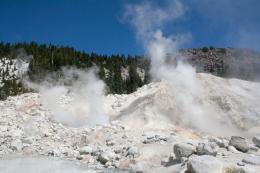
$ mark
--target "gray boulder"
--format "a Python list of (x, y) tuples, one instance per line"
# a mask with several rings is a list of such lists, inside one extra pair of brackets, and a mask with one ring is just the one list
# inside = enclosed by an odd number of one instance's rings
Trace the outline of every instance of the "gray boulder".
[(257, 137), (253, 137), (253, 139), (252, 140), (255, 145), (260, 148), (260, 137), (258, 135)]
[(209, 155), (216, 156), (218, 151), (218, 147), (216, 143), (212, 142), (207, 142), (209, 143), (199, 143), (196, 148), (196, 151), (198, 155)]
[(229, 145), (233, 146), (238, 150), (242, 152), (247, 152), (249, 149), (250, 148), (248, 143), (247, 142), (245, 138), (237, 136), (232, 136), (229, 142)]
[(192, 155), (194, 152), (195, 154), (195, 147), (193, 145), (185, 143), (177, 143), (179, 144), (175, 144), (173, 148), (174, 153), (177, 160), (181, 160), (182, 157), (188, 157)]
[(223, 169), (223, 164), (215, 157), (207, 155), (197, 156), (198, 155), (194, 155), (190, 157), (187, 164), (187, 168), (188, 172), (193, 173), (221, 173)]

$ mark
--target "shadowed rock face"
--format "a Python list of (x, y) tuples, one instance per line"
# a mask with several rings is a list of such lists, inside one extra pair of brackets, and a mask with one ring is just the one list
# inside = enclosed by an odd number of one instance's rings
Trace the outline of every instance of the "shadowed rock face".
[(178, 59), (184, 59), (195, 67), (196, 67), (197, 72), (205, 72), (214, 74), (220, 76), (231, 78), (246, 79), (244, 80), (259, 81), (260, 79), (260, 68), (259, 70), (260, 62), (260, 53), (252, 50), (247, 49), (229, 48), (215, 48), (209, 49), (197, 48), (195, 49), (190, 49), (180, 50), (180, 54), (177, 55)]

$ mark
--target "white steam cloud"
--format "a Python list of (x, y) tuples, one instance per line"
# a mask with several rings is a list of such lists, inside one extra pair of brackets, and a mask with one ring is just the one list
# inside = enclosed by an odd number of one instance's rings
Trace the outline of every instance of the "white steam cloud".
[(137, 39), (145, 44), (149, 43), (150, 41), (154, 36), (155, 32), (157, 29), (161, 29), (166, 22), (170, 22), (178, 19), (182, 16), (183, 16), (186, 10), (186, 8), (178, 1), (169, 1), (165, 4), (164, 8), (155, 8), (155, 5), (150, 2), (152, 1), (143, 1), (143, 3), (134, 5), (133, 4), (129, 4), (125, 6), (125, 12), (123, 16), (124, 20), (127, 20), (134, 28), (136, 32)]
[(108, 118), (105, 113), (104, 107), (105, 91), (105, 85), (103, 81), (99, 79), (96, 74), (97, 70), (96, 69), (92, 69), (85, 71), (73, 68), (64, 68), (62, 71), (63, 79), (58, 82), (53, 80), (52, 78), (49, 78), (40, 84), (30, 83), (32, 82), (27, 82), (27, 85), (32, 88), (36, 89), (40, 92), (43, 106), (50, 110), (52, 115), (53, 115), (53, 119), (63, 124), (75, 127), (84, 126), (93, 126), (97, 124), (103, 124), (108, 123)]
[(181, 19), (184, 16), (187, 9), (180, 1), (175, 0), (173, 1), (163, 1), (167, 3), (163, 7), (151, 3), (151, 1), (145, 1), (145, 3), (132, 5), (126, 5), (125, 20), (129, 21), (136, 31), (137, 39), (142, 43), (151, 62), (151, 73), (153, 80), (157, 81), (160, 80), (166, 80), (171, 89), (172, 100), (174, 98), (175, 104), (173, 110), (176, 110), (171, 115), (173, 119), (177, 120), (181, 119), (181, 121), (184, 125), (191, 126), (206, 132), (222, 134), (228, 129), (232, 133), (231, 126), (224, 127), (217, 119), (217, 112), (214, 106), (207, 103), (202, 103), (201, 97), (203, 96), (203, 89), (197, 77), (195, 69), (190, 65), (178, 60), (174, 57), (178, 54), (178, 50), (183, 44), (191, 39), (191, 34), (188, 33), (184, 34), (172, 35), (167, 37), (163, 35), (163, 30), (166, 23), (170, 22), (174, 22)]

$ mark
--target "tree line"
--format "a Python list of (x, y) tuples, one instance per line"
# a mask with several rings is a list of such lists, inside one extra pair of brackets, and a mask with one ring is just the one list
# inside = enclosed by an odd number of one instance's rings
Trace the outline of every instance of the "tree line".
[[(64, 67), (75, 67), (81, 69), (87, 69), (94, 66), (99, 68), (98, 76), (106, 83), (107, 89), (107, 93), (117, 94), (130, 93), (135, 91), (139, 87), (148, 83), (150, 78), (149, 73), (149, 60), (141, 56), (135, 55), (136, 56), (130, 55), (117, 54), (111, 55), (101, 55), (93, 52), (89, 53), (82, 51), (78, 51), (71, 47), (65, 46), (61, 46), (50, 44), (49, 45), (43, 44), (38, 44), (34, 42), (28, 43), (19, 43), (13, 44), (0, 42), (0, 60), (9, 59), (7, 66), (12, 66), (12, 61), (23, 54), (22, 58), (33, 57), (34, 58), (28, 58), (29, 62), (29, 67), (27, 75), (31, 81), (39, 82), (50, 73), (58, 73)], [(10, 75), (11, 72), (5, 69), (4, 74), (0, 73), (2, 80), (3, 86), (0, 86), (0, 99), (5, 99), (7, 96), (20, 94), (28, 91), (22, 84), (19, 78), (14, 76), (8, 79), (6, 76)], [(128, 72), (125, 78), (122, 72), (125, 68)]]

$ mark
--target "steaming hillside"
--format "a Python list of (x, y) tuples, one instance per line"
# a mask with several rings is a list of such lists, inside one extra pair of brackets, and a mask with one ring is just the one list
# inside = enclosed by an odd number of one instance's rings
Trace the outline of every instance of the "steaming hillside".
[[(55, 119), (55, 113), (43, 101), (45, 96), (37, 93), (29, 93), (9, 98), (5, 101), (0, 101), (1, 137), (0, 156), (4, 163), (9, 163), (0, 166), (0, 170), (6, 171), (11, 169), (17, 173), (21, 163), (24, 170), (33, 172), (34, 169), (29, 166), (33, 164), (40, 165), (39, 171), (45, 171), (50, 169), (59, 171), (92, 172), (114, 172), (118, 171), (133, 172), (141, 171), (146, 172), (184, 172), (188, 170), (195, 173), (201, 173), (192, 170), (191, 166), (199, 170), (207, 168), (222, 173), (235, 172), (239, 170), (248, 173), (259, 172), (260, 168), (259, 161), (259, 138), (255, 137), (251, 142), (251, 136), (259, 133), (260, 119), (258, 101), (260, 97), (259, 92), (260, 84), (236, 79), (225, 79), (208, 74), (195, 74), (203, 89), (202, 95), (195, 95), (190, 90), (190, 95), (195, 102), (190, 106), (190, 110), (184, 109), (175, 92), (179, 86), (166, 81), (154, 82), (144, 86), (132, 94), (116, 95), (109, 95), (105, 97), (105, 115), (110, 119), (106, 124), (89, 127), (80, 125), (76, 128), (64, 123), (72, 120), (65, 120), (67, 114), (63, 113), (64, 119)], [(57, 101), (56, 107), (61, 106), (66, 112), (73, 108), (73, 96), (76, 94), (64, 92), (58, 96), (58, 100), (53, 100), (53, 96), (48, 95), (50, 103)], [(65, 161), (54, 161), (52, 157), (73, 161), (68, 163), (66, 160), (66, 165), (72, 165), (67, 170), (59, 168)], [(89, 104), (85, 100), (84, 104), (76, 107), (78, 114), (85, 111)], [(246, 139), (241, 137), (231, 138), (228, 135), (244, 135)], [(200, 108), (205, 108), (205, 114), (199, 114)], [(23, 162), (13, 158), (23, 158)], [(79, 163), (80, 167), (72, 166)], [(202, 159), (202, 163), (196, 162)], [(78, 121), (83, 122), (79, 117)], [(52, 162), (52, 167), (48, 165)]]
[[(5, 56), (1, 60), (0, 69), (2, 74), (0, 96), (6, 101), (0, 101), (0, 157), (5, 164), (0, 164), (0, 171), (8, 172), (11, 168), (15, 173), (20, 171), (20, 164), (26, 164), (23, 168), (28, 172), (31, 165), (40, 165), (39, 171), (45, 172), (50, 169), (59, 171), (92, 172), (172, 172), (209, 173), (213, 172), (224, 173), (236, 172), (255, 173), (260, 172), (260, 140), (259, 135), (260, 119), (259, 94), (260, 86), (258, 79), (259, 53), (241, 49), (229, 49), (209, 48), (181, 50), (176, 52), (171, 49), (172, 41), (164, 37), (161, 32), (155, 32), (155, 37), (149, 50), (150, 60), (139, 57), (102, 56), (82, 53), (67, 48), (30, 45), (12, 56)], [(65, 163), (72, 166), (65, 170), (59, 167)], [(151, 73), (154, 81), (149, 81)], [(49, 163), (53, 163), (51, 169)]]
[[(182, 109), (183, 104), (178, 101), (174, 93), (176, 88), (170, 86), (170, 84), (166, 81), (150, 84), (138, 89), (137, 91), (130, 95), (113, 95), (108, 97), (115, 101), (112, 105), (112, 114), (114, 119), (118, 119), (131, 128), (168, 128), (175, 125), (192, 127), (198, 130), (215, 133), (222, 135), (238, 134), (260, 132), (260, 109), (258, 101), (260, 98), (260, 84), (236, 79), (225, 79), (201, 72), (197, 77), (203, 89), (202, 93), (198, 95), (192, 95), (194, 102), (193, 104), (197, 104), (199, 108), (203, 108), (206, 114), (197, 114), (197, 117), (192, 117), (195, 113)], [(189, 108), (193, 109), (191, 104)], [(197, 112), (201, 110), (193, 110)]]

